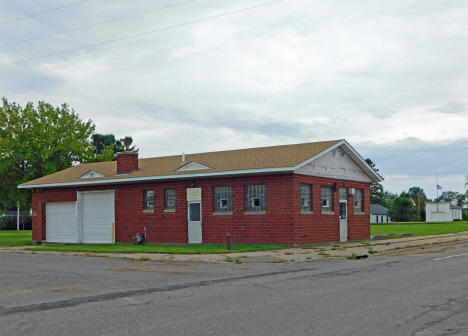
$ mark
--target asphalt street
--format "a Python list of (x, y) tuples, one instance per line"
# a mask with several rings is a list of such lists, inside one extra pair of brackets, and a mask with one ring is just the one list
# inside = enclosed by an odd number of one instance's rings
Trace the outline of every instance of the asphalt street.
[(0, 335), (458, 335), (468, 335), (468, 243), (459, 243), (444, 251), (425, 249), (424, 254), (383, 256), (360, 260), (326, 260), (309, 263), (267, 264), (166, 264), (149, 261), (137, 262), (126, 259), (30, 254), (0, 253)]

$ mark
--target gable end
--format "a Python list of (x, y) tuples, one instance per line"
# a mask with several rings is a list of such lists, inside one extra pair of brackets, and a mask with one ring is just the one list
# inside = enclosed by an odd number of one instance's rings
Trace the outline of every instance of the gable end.
[(175, 171), (190, 171), (201, 170), (205, 170), (212, 169), (212, 168), (202, 164), (196, 162), (192, 162), (180, 168)]
[(106, 176), (95, 171), (92, 170), (87, 173), (79, 177), (79, 179), (83, 179), (96, 178), (104, 177)]

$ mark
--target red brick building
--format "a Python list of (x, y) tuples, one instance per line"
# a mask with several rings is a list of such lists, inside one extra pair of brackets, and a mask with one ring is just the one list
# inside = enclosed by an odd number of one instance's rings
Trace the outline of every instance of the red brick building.
[(137, 233), (145, 235), (147, 243), (225, 243), (227, 234), (231, 234), (233, 243), (263, 243), (297, 245), (324, 242), (370, 239), (370, 182), (383, 180), (345, 140), (332, 141), (207, 153), (144, 159), (138, 159), (138, 153), (118, 153), (117, 161), (83, 164), (22, 184), (19, 188), (30, 188), (33, 192), (33, 239), (38, 241), (78, 243), (97, 243), (132, 242)]

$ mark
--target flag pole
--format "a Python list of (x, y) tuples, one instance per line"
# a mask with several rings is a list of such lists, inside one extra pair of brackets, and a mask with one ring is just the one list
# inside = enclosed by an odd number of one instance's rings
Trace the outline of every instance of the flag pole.
[(436, 202), (436, 212), (439, 212), (439, 202), (438, 197), (439, 199), (438, 192), (439, 188), (438, 181), (438, 176), (436, 172), (436, 191), (437, 195)]

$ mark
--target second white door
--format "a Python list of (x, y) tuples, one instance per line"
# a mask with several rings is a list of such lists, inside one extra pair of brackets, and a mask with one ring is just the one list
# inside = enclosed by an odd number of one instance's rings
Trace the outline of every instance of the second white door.
[(343, 242), (347, 242), (348, 240), (348, 219), (347, 202), (340, 201), (340, 241)]
[(188, 202), (188, 242), (194, 244), (198, 243), (202, 243), (202, 229), (201, 206), (201, 202)]

